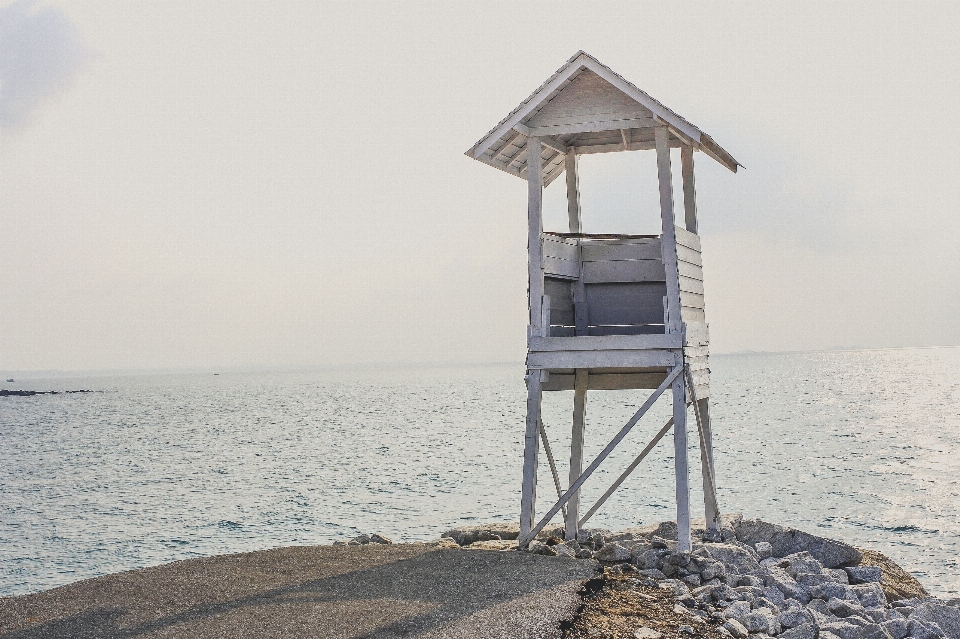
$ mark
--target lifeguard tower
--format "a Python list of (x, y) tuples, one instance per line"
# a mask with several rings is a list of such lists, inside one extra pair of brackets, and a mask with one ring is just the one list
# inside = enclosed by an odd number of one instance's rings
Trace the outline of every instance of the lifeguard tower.
[[(583, 525), (672, 427), (674, 438), (679, 549), (691, 548), (687, 451), (687, 408), (691, 405), (699, 431), (707, 531), (717, 535), (720, 523), (714, 480), (709, 409), (708, 331), (704, 308), (704, 291), (694, 183), (694, 151), (700, 151), (736, 173), (739, 163), (701, 130), (581, 50), (467, 152), (468, 156), (528, 181), (529, 328), (526, 383), (528, 388), (519, 544), (524, 548), (560, 510), (564, 511), (566, 539), (575, 539)], [(583, 234), (577, 171), (579, 154), (650, 150), (656, 151), (662, 235)], [(579, 488), (668, 388), (672, 392), (673, 416), (598, 502), (580, 517)], [(587, 390), (656, 389), (586, 470), (583, 466), (584, 426)], [(563, 491), (541, 419), (542, 391), (574, 390), (569, 482)], [(542, 222), (542, 190), (565, 172), (569, 233), (544, 233)], [(538, 457), (542, 439), (560, 499), (537, 521), (535, 510)], [(684, 227), (675, 224), (670, 148), (680, 148), (683, 193)]]

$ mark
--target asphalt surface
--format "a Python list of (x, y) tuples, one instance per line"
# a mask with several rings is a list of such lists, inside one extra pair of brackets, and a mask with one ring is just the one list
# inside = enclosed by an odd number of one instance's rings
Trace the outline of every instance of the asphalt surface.
[(509, 552), (441, 548), (426, 544), (290, 547), (250, 553), (193, 559), (135, 571), (105, 576), (34, 594), (0, 599), (0, 639), (76, 638), (81, 639), (238, 637), (243, 638), (316, 637), (344, 639), (384, 639), (397, 637), (431, 639), (557, 638), (561, 621), (573, 617), (581, 603), (578, 592), (584, 582), (597, 574), (596, 562)]

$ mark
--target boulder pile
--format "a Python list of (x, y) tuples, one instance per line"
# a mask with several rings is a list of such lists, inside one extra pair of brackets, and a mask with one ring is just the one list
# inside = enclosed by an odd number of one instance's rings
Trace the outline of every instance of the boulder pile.
[[(598, 560), (607, 575), (628, 576), (642, 584), (668, 590), (695, 625), (711, 626), (724, 635), (738, 639), (773, 637), (791, 639), (960, 639), (960, 600), (943, 601), (929, 596), (918, 582), (882, 555), (787, 527), (728, 515), (720, 531), (695, 530), (695, 539), (700, 539), (689, 553), (677, 551), (676, 524), (671, 522), (614, 532), (597, 529), (582, 531), (577, 540), (563, 541), (562, 529), (547, 531), (529, 544), (528, 552), (552, 556)], [(465, 548), (515, 548), (515, 529), (501, 524), (497, 530), (484, 528), (460, 529), (444, 534)]]
[(332, 544), (335, 546), (350, 546), (374, 544), (393, 544), (392, 540), (384, 536), (377, 534), (361, 534), (348, 541), (337, 541)]

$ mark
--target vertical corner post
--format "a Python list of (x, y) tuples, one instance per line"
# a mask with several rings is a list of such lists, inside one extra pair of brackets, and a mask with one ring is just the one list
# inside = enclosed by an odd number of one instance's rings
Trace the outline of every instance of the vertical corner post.
[(712, 433), (709, 414), (709, 398), (697, 400), (696, 405), (697, 414), (701, 431), (701, 461), (703, 480), (705, 518), (707, 529), (719, 530), (720, 526), (719, 511), (716, 495), (715, 477), (716, 479), (712, 445)]
[(578, 167), (578, 159), (574, 149), (570, 147), (565, 156), (565, 166), (569, 230), (570, 233), (582, 233), (580, 202)]
[(686, 229), (694, 234), (698, 233), (696, 197), (694, 170), (694, 150), (692, 146), (686, 145), (682, 145), (681, 150), (682, 180)]
[(678, 533), (678, 550), (682, 552), (692, 550), (689, 500), (690, 494), (687, 449), (686, 412), (686, 399), (685, 376), (681, 374), (677, 376), (673, 383), (673, 410), (677, 517)]
[(530, 321), (528, 336), (543, 335), (542, 310), (544, 287), (542, 249), (542, 174), (541, 141), (539, 137), (528, 137), (527, 142), (528, 217), (528, 286)]
[[(568, 486), (572, 486), (583, 472), (584, 433), (588, 369), (575, 369), (573, 424), (572, 430), (569, 481)], [(567, 505), (565, 528), (565, 540), (577, 540), (578, 531), (580, 489), (577, 489), (570, 498)]]
[(681, 319), (678, 263), (674, 211), (674, 205), (669, 140), (669, 133), (666, 126), (655, 127), (655, 133), (662, 228), (661, 247), (665, 273), (667, 294), (666, 333), (674, 334), (682, 332)]
[(532, 529), (535, 521), (535, 510), (539, 441), (538, 437), (539, 433), (541, 405), (541, 371), (537, 369), (528, 369), (526, 377), (527, 389), (527, 405), (521, 499), (520, 528), (520, 538), (524, 539)]

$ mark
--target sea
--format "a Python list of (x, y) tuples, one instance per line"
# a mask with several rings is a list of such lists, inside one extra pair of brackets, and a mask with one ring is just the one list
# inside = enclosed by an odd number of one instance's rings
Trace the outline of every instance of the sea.
[[(292, 545), (325, 544), (375, 532), (399, 542), (433, 540), (454, 526), (518, 519), (525, 403), (523, 364), (462, 366), (372, 366), (324, 370), (30, 377), (0, 384), (0, 388), (60, 392), (56, 394), (0, 397), (0, 597), (35, 592), (92, 577), (190, 558)], [(720, 512), (740, 513), (883, 552), (917, 577), (933, 595), (960, 597), (960, 347), (711, 356), (711, 409)], [(586, 525), (614, 529), (675, 518), (672, 439), (668, 435)], [(650, 391), (595, 391), (587, 399), (586, 458), (591, 460), (644, 402)], [(584, 511), (601, 495), (670, 416), (666, 395), (652, 408), (583, 488)], [(562, 482), (566, 482), (573, 392), (545, 393), (544, 422)], [(692, 425), (689, 454), (694, 513), (703, 515), (698, 442)], [(541, 453), (537, 508), (543, 514), (557, 499), (553, 479)]]

